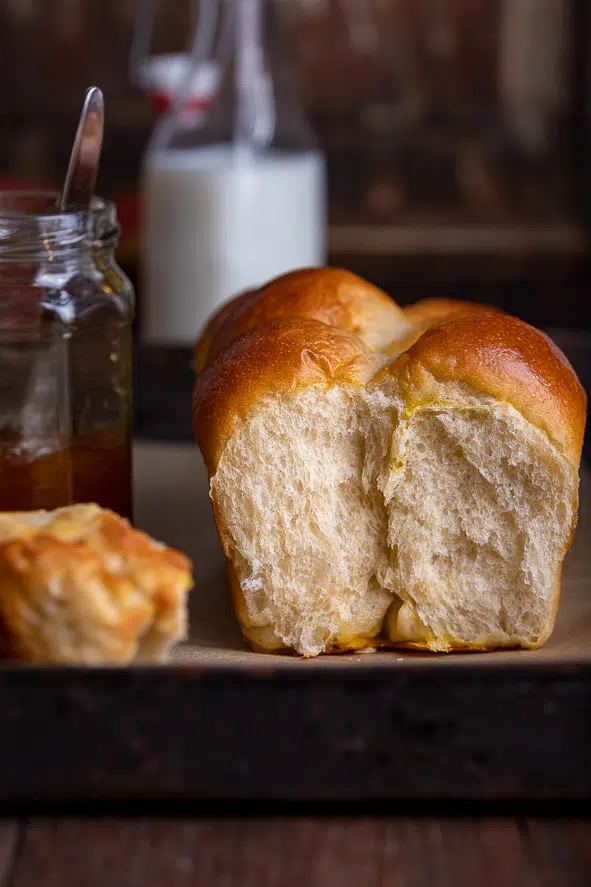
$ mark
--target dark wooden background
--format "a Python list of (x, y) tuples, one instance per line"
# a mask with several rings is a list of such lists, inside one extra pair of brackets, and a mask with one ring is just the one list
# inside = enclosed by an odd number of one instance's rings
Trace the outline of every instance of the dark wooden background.
[[(292, 0), (281, 5), (292, 65), (304, 105), (327, 154), (330, 189), (330, 260), (363, 274), (405, 303), (426, 295), (444, 295), (493, 302), (537, 325), (591, 329), (589, 285), (589, 93), (588, 58), (590, 9), (587, 0), (540, 0), (539, 9), (561, 10), (556, 28), (544, 26), (544, 17), (525, 18), (517, 34), (521, 59), (533, 59), (527, 70), (530, 84), (507, 61), (504, 15), (525, 0)], [(140, 160), (155, 118), (147, 98), (129, 82), (129, 54), (138, 0), (0, 0), (0, 175), (11, 181), (54, 183), (61, 180), (84, 88), (94, 82), (105, 90), (108, 126), (98, 190), (119, 201), (124, 231), (119, 253), (121, 262), (137, 284), (141, 312), (141, 284), (137, 269), (138, 212), (135, 200)], [(197, 0), (158, 0), (155, 51), (173, 51), (185, 48)], [(523, 145), (502, 108), (509, 106), (524, 114), (533, 111), (513, 87), (500, 84), (520, 82), (522, 91), (537, 94), (548, 113), (539, 117), (542, 135), (537, 147)], [(408, 122), (402, 109), (414, 103), (422, 106), (419, 122)]]

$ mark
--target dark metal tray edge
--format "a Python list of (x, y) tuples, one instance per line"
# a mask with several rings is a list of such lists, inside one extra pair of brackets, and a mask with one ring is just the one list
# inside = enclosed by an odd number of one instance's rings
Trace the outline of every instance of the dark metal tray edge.
[(591, 798), (591, 664), (582, 662), (440, 668), (418, 664), (406, 669), (363, 666), (353, 671), (222, 668), (209, 671), (185, 666), (114, 668), (52, 668), (3, 665), (0, 669), (0, 696), (2, 704), (0, 803), (118, 801), (201, 799), (216, 801), (248, 799), (302, 801), (500, 801), (563, 801)]

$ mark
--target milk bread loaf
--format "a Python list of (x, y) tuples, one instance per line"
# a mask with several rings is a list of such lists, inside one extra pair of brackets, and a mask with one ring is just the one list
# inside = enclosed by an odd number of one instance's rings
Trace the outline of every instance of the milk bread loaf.
[(231, 340), (196, 379), (193, 406), (195, 436), (207, 465), (214, 515), (228, 564), (233, 602), (245, 638), (258, 651), (290, 650), (304, 656), (384, 646), (441, 651), (539, 647), (551, 634), (559, 599), (561, 567), (576, 525), (579, 468), (586, 415), (586, 395), (565, 356), (543, 333), (510, 315), (466, 307), (465, 316), (435, 320), (406, 351), (391, 358), (357, 334), (314, 319), (289, 316), (267, 319)]

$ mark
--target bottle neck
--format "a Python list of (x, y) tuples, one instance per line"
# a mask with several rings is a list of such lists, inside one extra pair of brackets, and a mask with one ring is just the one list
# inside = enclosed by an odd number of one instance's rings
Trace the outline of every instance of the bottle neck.
[(316, 150), (316, 143), (297, 97), (289, 66), (289, 52), (282, 39), (280, 4), (275, 0), (227, 0), (222, 4), (221, 39), (222, 54), (217, 58), (220, 70), (219, 88), (211, 110), (202, 121), (187, 112), (185, 99), (180, 100), (176, 115), (170, 115), (156, 132), (152, 145), (156, 150), (226, 145), (243, 151), (264, 152), (273, 151), (301, 153)]
[(234, 85), (237, 109), (235, 122), (234, 139), (238, 145), (252, 145), (265, 148), (272, 142), (275, 131), (276, 118), (275, 107), (278, 88), (282, 86), (280, 80), (282, 71), (275, 58), (280, 36), (277, 26), (275, 4), (264, 0), (235, 0), (235, 41)]

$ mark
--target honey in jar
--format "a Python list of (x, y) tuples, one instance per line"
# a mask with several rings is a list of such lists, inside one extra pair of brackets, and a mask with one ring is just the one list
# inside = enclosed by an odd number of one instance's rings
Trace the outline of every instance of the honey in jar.
[(94, 502), (130, 518), (131, 514), (131, 422), (133, 289), (113, 260), (117, 229), (114, 206), (96, 198), (89, 212), (57, 212), (54, 193), (0, 193), (0, 510), (7, 511), (53, 508), (79, 502)]
[(35, 456), (18, 455), (15, 446), (4, 440), (0, 452), (0, 511), (50, 509), (77, 502), (95, 502), (124, 516), (131, 517), (131, 457), (129, 440), (123, 436), (116, 438), (97, 432), (94, 436), (79, 440), (72, 440), (68, 449), (46, 453), (38, 452)]

